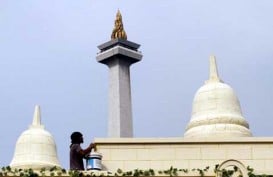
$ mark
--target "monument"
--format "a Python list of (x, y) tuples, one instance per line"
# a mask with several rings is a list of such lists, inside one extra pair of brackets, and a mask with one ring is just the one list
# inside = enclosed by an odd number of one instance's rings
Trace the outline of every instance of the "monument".
[(111, 40), (97, 47), (101, 50), (96, 56), (97, 61), (108, 66), (109, 68), (109, 103), (108, 136), (111, 137), (133, 137), (132, 105), (131, 100), (130, 73), (130, 66), (134, 63), (138, 62), (142, 59), (142, 55), (137, 49), (141, 46), (133, 42), (127, 40), (127, 36), (125, 31), (123, 27), (122, 18), (120, 11), (118, 11), (116, 15), (115, 26), (111, 36)]

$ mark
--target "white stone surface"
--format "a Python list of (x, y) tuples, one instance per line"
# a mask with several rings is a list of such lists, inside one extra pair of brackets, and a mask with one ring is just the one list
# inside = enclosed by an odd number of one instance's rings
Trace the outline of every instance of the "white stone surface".
[(255, 169), (256, 174), (273, 174), (272, 165), (273, 167), (273, 137), (263, 138), (265, 137), (210, 137), (208, 138), (129, 138), (96, 138), (97, 149), (103, 156), (102, 163), (105, 171), (115, 172), (119, 168), (124, 171), (128, 171), (136, 169), (144, 169), (165, 170), (171, 167), (185, 169), (203, 169), (208, 166), (211, 167), (205, 176), (213, 176), (215, 175), (214, 171), (215, 165), (219, 165), (228, 161), (236, 161), (240, 163), (245, 167), (249, 166)]
[(59, 161), (57, 156), (56, 145), (53, 136), (49, 132), (45, 130), (43, 125), (41, 123), (40, 111), (40, 107), (36, 105), (35, 109), (32, 125), (30, 125), (29, 129), (25, 130), (20, 136), (17, 141), (15, 149), (14, 156), (10, 164), (11, 167), (14, 168), (29, 169), (27, 168), (37, 169), (54, 167), (55, 166), (60, 167)]
[(121, 46), (116, 46), (96, 55), (97, 61), (106, 64), (109, 68), (109, 108), (108, 115), (109, 113), (108, 126), (108, 137), (133, 137), (133, 131), (132, 108), (131, 97), (130, 74), (130, 65), (135, 62), (141, 60), (142, 56), (140, 52), (134, 51)]
[(217, 69), (216, 60), (213, 55), (210, 59), (210, 78), (205, 83), (196, 93), (193, 101), (192, 112), (192, 116), (190, 121), (186, 128), (185, 137), (209, 137), (213, 136), (224, 137), (247, 137), (252, 135), (249, 129), (249, 126), (242, 114), (240, 104), (238, 99), (233, 89), (228, 85), (222, 82), (219, 77)]

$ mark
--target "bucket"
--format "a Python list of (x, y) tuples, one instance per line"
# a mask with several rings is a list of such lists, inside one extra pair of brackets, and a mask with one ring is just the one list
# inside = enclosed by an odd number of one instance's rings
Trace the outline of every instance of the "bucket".
[(102, 160), (102, 155), (99, 153), (95, 152), (91, 152), (86, 158), (86, 169), (89, 170), (100, 170), (102, 169), (101, 158)]

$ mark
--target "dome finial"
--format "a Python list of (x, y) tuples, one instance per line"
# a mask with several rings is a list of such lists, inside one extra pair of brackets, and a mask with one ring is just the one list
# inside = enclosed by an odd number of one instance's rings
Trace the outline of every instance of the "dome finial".
[(36, 104), (34, 113), (33, 117), (33, 121), (31, 127), (43, 127), (41, 123), (41, 118), (40, 107), (41, 106), (37, 105)]
[(219, 82), (220, 80), (218, 73), (217, 65), (216, 61), (216, 57), (213, 55), (211, 55), (210, 58), (210, 62), (209, 71), (210, 69), (209, 76), (209, 80), (207, 81), (212, 82), (210, 81), (215, 82)]
[(116, 15), (115, 25), (113, 30), (112, 32), (111, 39), (115, 39), (120, 38), (118, 39), (123, 39), (127, 40), (127, 36), (125, 31), (123, 27), (122, 17), (120, 12), (119, 9)]

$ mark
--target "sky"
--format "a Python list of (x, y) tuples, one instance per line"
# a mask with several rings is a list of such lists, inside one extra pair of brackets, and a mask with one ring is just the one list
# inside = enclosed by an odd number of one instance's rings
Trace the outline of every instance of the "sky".
[(22, 1), (14, 0), (0, 0), (0, 117), (1, 121), (0, 136), (0, 166), (8, 166), (12, 159), (16, 142), (21, 133), (28, 128), (32, 121), (35, 104), (41, 106), (42, 122), (55, 139), (59, 159), (63, 168), (69, 168), (69, 156), (70, 134), (74, 131), (83, 132), (85, 141), (82, 147), (86, 147), (97, 138), (107, 137), (108, 91), (108, 67), (96, 62), (96, 55), (99, 51), (97, 46), (110, 40), (116, 13), (119, 8), (122, 15), (124, 27), (129, 40), (141, 45), (139, 49), (143, 55), (142, 61), (131, 66), (131, 81), (134, 137), (183, 137), (185, 128), (191, 117), (192, 102), (194, 95), (208, 77), (209, 55), (216, 55), (220, 78), (234, 89), (239, 99), (244, 117), (248, 122), (253, 135), (259, 137), (273, 137), (273, 114), (272, 110), (273, 90), (273, 10), (273, 1), (269, 0), (227, 0), (222, 1), (204, 0), (141, 0), (133, 1), (111, 0), (26, 0)]

